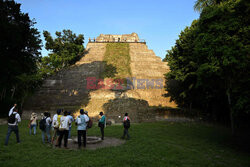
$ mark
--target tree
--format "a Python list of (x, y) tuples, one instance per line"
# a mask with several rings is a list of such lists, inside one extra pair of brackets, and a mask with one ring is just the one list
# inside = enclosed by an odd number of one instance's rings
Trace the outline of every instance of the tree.
[(73, 64), (80, 59), (83, 54), (84, 48), (83, 44), (84, 42), (84, 38), (82, 34), (77, 35), (70, 30), (63, 30), (63, 32), (56, 32), (56, 37), (54, 40), (48, 31), (44, 31), (43, 34), (45, 38), (46, 42), (45, 48), (49, 51), (50, 51), (49, 55), (42, 58), (42, 62), (40, 65), (40, 69), (42, 73), (42, 74), (49, 75), (61, 69), (69, 66)]
[[(24, 76), (30, 80), (29, 76), (33, 76), (37, 74), (37, 63), (40, 59), (41, 39), (38, 31), (34, 26), (35, 22), (30, 19), (27, 13), (22, 13), (20, 9), (21, 4), (17, 3), (13, 1), (8, 1), (0, 0), (0, 73), (1, 77), (0, 82), (0, 96), (1, 111), (7, 112), (12, 102), (13, 103), (21, 102), (24, 97), (23, 91), (31, 91), (32, 86), (36, 80), (29, 83), (27, 86), (30, 87), (27, 89), (23, 87), (24, 80)], [(2, 117), (5, 114), (1, 114)]]
[[(230, 116), (232, 131), (234, 134), (235, 124), (235, 117), (240, 111), (248, 112), (250, 108), (246, 108), (250, 101), (250, 98), (245, 95), (245, 92), (249, 92), (248, 88), (243, 85), (249, 84), (249, 67), (250, 63), (249, 46), (249, 36), (250, 30), (248, 13), (250, 8), (246, 1), (235, 1), (231, 0), (221, 5), (213, 6), (215, 7), (205, 9), (201, 14), (199, 23), (200, 31), (196, 44), (195, 51), (203, 56), (207, 56), (207, 63), (202, 65), (197, 73), (200, 80), (199, 84), (204, 85), (206, 81), (204, 78), (206, 78), (204, 71), (214, 76), (216, 83), (214, 86), (221, 85), (221, 90), (227, 98), (227, 106), (230, 112)], [(242, 107), (238, 108), (240, 103)]]
[(167, 84), (167, 89), (172, 100), (176, 101), (180, 106), (185, 107), (189, 106), (191, 108), (192, 103), (194, 100), (194, 92), (192, 92), (192, 88), (195, 84), (197, 79), (196, 80), (196, 76), (194, 72), (198, 67), (197, 63), (193, 60), (193, 55), (194, 55), (193, 51), (194, 45), (193, 41), (194, 41), (197, 35), (193, 32), (196, 31), (197, 25), (197, 21), (195, 20), (190, 27), (186, 27), (181, 33), (178, 40), (176, 40), (176, 45), (170, 50), (168, 52), (166, 56), (165, 61), (167, 61), (171, 69), (171, 72), (170, 72), (166, 75), (167, 79), (166, 86)]
[(183, 31), (176, 42), (176, 45), (166, 54), (166, 59), (169, 63), (171, 72), (166, 75), (168, 81), (174, 80), (179, 86), (177, 89), (168, 84), (167, 89), (172, 98), (180, 105), (186, 107), (191, 105), (195, 108), (202, 110), (214, 119), (218, 121), (227, 118), (225, 121), (230, 120), (233, 134), (235, 129), (235, 122), (239, 123), (239, 115), (245, 115), (249, 117), (250, 109), (250, 91), (247, 85), (250, 85), (249, 75), (250, 65), (250, 51), (249, 44), (250, 30), (248, 13), (250, 9), (249, 2), (242, 0), (229, 0), (213, 6), (205, 7), (202, 11), (199, 20)]
[(198, 0), (195, 2), (194, 9), (194, 10), (200, 12), (205, 8), (207, 7), (216, 5), (224, 1), (227, 1), (225, 0)]

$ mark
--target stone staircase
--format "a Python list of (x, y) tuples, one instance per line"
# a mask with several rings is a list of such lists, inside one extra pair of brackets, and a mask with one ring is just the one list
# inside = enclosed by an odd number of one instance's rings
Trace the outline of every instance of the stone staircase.
[(142, 43), (134, 43), (130, 44), (131, 67), (132, 71), (132, 75), (137, 78), (144, 78), (148, 79), (153, 78), (163, 78), (163, 74), (165, 74), (169, 69), (167, 65), (163, 62), (162, 62), (160, 57), (157, 57), (153, 51), (148, 49), (146, 44)]
[(139, 98), (140, 98), (147, 101), (148, 102), (150, 106), (163, 106), (176, 107), (175, 103), (171, 103), (169, 102), (169, 98), (163, 97), (163, 94), (167, 93), (164, 88), (165, 82), (164, 74), (166, 74), (169, 70), (169, 66), (168, 68), (167, 63), (161, 61), (161, 58), (156, 56), (153, 50), (148, 49), (146, 44), (142, 43), (131, 43), (130, 46), (131, 68), (133, 78), (134, 77), (136, 77), (136, 79), (146, 79), (150, 80), (153, 79), (162, 81), (162, 86), (161, 88), (153, 89), (152, 88), (146, 89), (138, 89), (138, 88), (134, 90)]
[(104, 54), (106, 50), (106, 43), (88, 43), (86, 49), (86, 53), (87, 51), (86, 55), (77, 62), (76, 61), (76, 65), (86, 64), (91, 63), (94, 61), (101, 61), (99, 62), (103, 61)]

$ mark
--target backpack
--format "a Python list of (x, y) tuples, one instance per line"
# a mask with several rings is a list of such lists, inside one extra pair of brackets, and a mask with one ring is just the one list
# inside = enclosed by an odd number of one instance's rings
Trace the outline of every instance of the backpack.
[(92, 118), (91, 120), (89, 117), (89, 120), (87, 124), (87, 128), (91, 128), (93, 124)]
[(39, 128), (43, 131), (45, 131), (46, 127), (46, 121), (47, 117), (43, 118), (42, 120), (40, 120), (39, 124)]
[(124, 128), (130, 128), (130, 120), (128, 118), (124, 123)]
[(15, 116), (16, 118), (16, 112), (15, 115), (12, 111), (12, 113), (8, 118), (8, 123), (13, 124), (14, 124), (16, 120)]

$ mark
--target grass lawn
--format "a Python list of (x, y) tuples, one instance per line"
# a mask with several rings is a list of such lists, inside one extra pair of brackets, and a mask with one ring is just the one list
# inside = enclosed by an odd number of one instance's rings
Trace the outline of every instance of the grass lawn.
[[(123, 145), (116, 147), (103, 148), (95, 150), (76, 150), (54, 149), (47, 145), (42, 144), (41, 139), (41, 133), (39, 129), (37, 136), (30, 136), (28, 132), (27, 121), (23, 121), (20, 125), (19, 130), (20, 132), (21, 144), (16, 144), (14, 132), (12, 133), (8, 146), (4, 146), (4, 141), (7, 130), (7, 125), (0, 126), (0, 167), (13, 166), (17, 167), (22, 166), (87, 166), (91, 167), (102, 166), (127, 167), (132, 166), (153, 167), (151, 166), (161, 167), (165, 166), (172, 167), (250, 167), (250, 154), (238, 150), (230, 144), (230, 130), (225, 128), (198, 123), (180, 123), (160, 122), (152, 123), (132, 124), (130, 131), (131, 139)], [(105, 130), (105, 135), (119, 138), (122, 134), (122, 125), (108, 126)], [(90, 129), (88, 135), (99, 135), (99, 129), (95, 126)], [(73, 135), (76, 135), (76, 128), (72, 127)]]

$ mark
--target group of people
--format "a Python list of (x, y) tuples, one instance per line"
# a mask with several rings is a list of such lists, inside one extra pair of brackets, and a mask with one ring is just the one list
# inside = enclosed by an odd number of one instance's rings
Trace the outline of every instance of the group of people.
[[(78, 148), (86, 147), (87, 139), (86, 137), (87, 129), (92, 126), (92, 120), (88, 117), (88, 112), (83, 109), (80, 109), (80, 115), (74, 119), (71, 112), (61, 110), (63, 109), (58, 109), (56, 113), (51, 120), (51, 113), (47, 112), (41, 114), (42, 119), (38, 122), (38, 117), (36, 113), (32, 113), (28, 127), (29, 127), (29, 132), (31, 136), (32, 132), (36, 135), (38, 125), (42, 132), (42, 142), (45, 143), (46, 139), (48, 143), (54, 144), (55, 141), (55, 147), (61, 147), (62, 139), (64, 139), (64, 147), (67, 148), (68, 140), (71, 136), (71, 128), (74, 121), (77, 127), (78, 144)], [(18, 110), (16, 104), (9, 110), (8, 125), (8, 131), (6, 136), (5, 145), (8, 145), (8, 141), (12, 131), (16, 134), (17, 143), (20, 143), (18, 125), (21, 121), (21, 117), (18, 113)], [(123, 119), (124, 131), (122, 138), (124, 139), (126, 135), (128, 140), (130, 137), (128, 131), (130, 124), (130, 118), (128, 117), (128, 113), (126, 113)], [(106, 118), (103, 112), (100, 112), (100, 118), (98, 123), (98, 127), (100, 127), (101, 135), (101, 139), (104, 140), (104, 129), (106, 125)], [(51, 135), (51, 129), (53, 129), (52, 136)]]
[[(42, 140), (44, 144), (45, 142), (45, 137), (47, 138), (47, 142), (53, 144), (54, 144), (55, 141), (55, 146), (60, 148), (62, 144), (62, 140), (64, 140), (64, 147), (67, 148), (68, 140), (71, 136), (71, 128), (73, 123), (75, 122), (77, 126), (78, 142), (79, 149), (81, 147), (82, 143), (82, 136), (83, 138), (83, 146), (86, 147), (86, 134), (87, 126), (90, 120), (88, 116), (88, 112), (83, 109), (80, 110), (80, 116), (79, 116), (75, 119), (74, 119), (70, 112), (61, 110), (63, 109), (58, 109), (56, 114), (54, 115), (52, 119), (51, 118), (50, 113), (47, 112), (43, 113), (41, 121), (39, 123), (39, 128), (41, 129), (42, 133)], [(35, 116), (34, 118), (32, 114), (30, 121), (31, 123), (30, 128), (30, 132), (32, 131), (32, 127), (34, 127), (32, 124), (33, 120), (37, 118)], [(53, 130), (52, 135), (51, 137), (51, 129)], [(34, 130), (34, 135), (35, 133), (35, 128)]]

